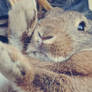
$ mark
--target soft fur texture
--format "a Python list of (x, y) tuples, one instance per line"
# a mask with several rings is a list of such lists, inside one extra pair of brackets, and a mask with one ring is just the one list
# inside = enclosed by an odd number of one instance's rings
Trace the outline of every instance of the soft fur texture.
[[(92, 42), (91, 44), (92, 38), (92, 21), (87, 20), (83, 15), (77, 12), (71, 11), (65, 12), (58, 8), (54, 8), (56, 9), (53, 9), (47, 14), (45, 18), (40, 21), (35, 26), (35, 28), (31, 27), (35, 30), (29, 32), (31, 36), (26, 35), (26, 38), (31, 38), (29, 39), (25, 39), (24, 35), (23, 34), (27, 31), (23, 30), (19, 30), (19, 31), (14, 29), (16, 25), (15, 21), (11, 21), (16, 19), (12, 16), (16, 15), (17, 10), (11, 10), (9, 23), (13, 25), (13, 26), (9, 25), (10, 32), (9, 36), (9, 40), (15, 41), (16, 38), (21, 44), (22, 42), (21, 48), (21, 52), (19, 46), (12, 43), (9, 45), (5, 45), (7, 44), (0, 43), (0, 53), (1, 51), (0, 58), (0, 72), (9, 80), (13, 83), (13, 88), (18, 90), (14, 92), (91, 92), (92, 90), (92, 61), (91, 63), (92, 57)], [(82, 21), (84, 25), (84, 29), (80, 30), (78, 29), (79, 25)], [(17, 16), (19, 23), (20, 23), (20, 27), (18, 28), (21, 28), (22, 22), (20, 21), (19, 20), (21, 20), (20, 16)], [(30, 42), (26, 45), (26, 49), (24, 49), (23, 44), (24, 46), (27, 40)], [(27, 30), (31, 29), (29, 26)], [(25, 52), (26, 56), (22, 54)], [(12, 38), (13, 35), (15, 39)], [(17, 33), (16, 34), (16, 35), (13, 34)], [(47, 61), (49, 62), (44, 62)]]
[(49, 4), (51, 3), (48, 3), (48, 0), (37, 0), (38, 4), (43, 8), (48, 11), (49, 9), (50, 11), (53, 7)]
[[(25, 31), (25, 35), (26, 33), (29, 37), (30, 35), (33, 31), (36, 25), (37, 21), (37, 11), (36, 4), (35, 0), (21, 0), (18, 2), (16, 2), (14, 6), (13, 6), (11, 11), (9, 11), (9, 26), (10, 26), (8, 34), (10, 41), (11, 45), (12, 43), (15, 44), (17, 46), (18, 45), (22, 46), (19, 48), (21, 51), (21, 47), (23, 46), (21, 42), (19, 41), (23, 39), (20, 39), (20, 35), (21, 37), (24, 33)], [(25, 7), (25, 4), (27, 4), (27, 7)], [(14, 40), (15, 38), (15, 42)], [(16, 39), (17, 38), (19, 39)], [(17, 45), (16, 44), (17, 42)]]
[[(84, 92), (91, 92), (92, 90), (92, 61), (91, 63), (92, 58), (91, 53), (92, 55), (91, 46), (92, 48), (91, 39), (92, 39), (91, 32), (91, 24), (92, 22), (86, 19), (82, 14), (75, 12), (71, 11), (67, 12), (63, 12), (63, 10), (58, 10), (58, 13), (55, 8), (55, 11), (51, 12), (42, 20), (39, 23), (36, 27), (32, 36), (31, 42), (28, 45), (27, 50), (23, 51), (28, 55), (26, 56), (25, 56), (18, 50), (14, 47), (13, 46), (0, 43), (0, 52), (2, 52), (0, 55), (0, 71), (6, 76), (8, 80), (12, 81), (16, 86), (15, 88), (19, 87), (20, 89), (21, 87), (21, 91), (28, 92)], [(85, 25), (83, 31), (78, 30), (78, 27), (81, 22), (84, 22), (86, 26)], [(48, 62), (42, 62), (47, 58)], [(34, 59), (38, 58), (38, 54), (40, 56), (39, 59)], [(31, 57), (32, 54), (35, 58)], [(55, 13), (56, 15), (54, 16)], [(45, 23), (47, 22), (48, 24)]]
[[(37, 15), (36, 2), (33, 0), (21, 0), (17, 2), (13, 2), (15, 3), (15, 5), (13, 4), (12, 8), (9, 12), (9, 22), (10, 20), (9, 24), (9, 28), (2, 28), (3, 30), (4, 31), (0, 33), (2, 35), (7, 35), (8, 33), (9, 43), (10, 44), (11, 44), (15, 46), (21, 50), (22, 50), (23, 46), (21, 39), (22, 41), (22, 35), (24, 35), (24, 32), (30, 36), (31, 33), (29, 32), (32, 32), (32, 29), (33, 31), (37, 22)], [(14, 88), (12, 86), (10, 81), (8, 81), (1, 73), (0, 78), (0, 83), (2, 84), (0, 88), (0, 92), (14, 92)], [(27, 5), (25, 8), (25, 4), (27, 4)], [(6, 30), (8, 29), (9, 31), (7, 32)], [(6, 88), (3, 87), (6, 86)], [(28, 28), (30, 27), (31, 29)], [(12, 2), (11, 0), (10, 2)], [(24, 37), (25, 39), (25, 36)]]

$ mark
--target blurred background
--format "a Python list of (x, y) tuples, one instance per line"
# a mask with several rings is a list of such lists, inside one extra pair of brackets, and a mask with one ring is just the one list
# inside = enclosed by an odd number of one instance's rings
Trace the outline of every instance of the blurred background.
[[(91, 14), (92, 16), (91, 10), (89, 10), (88, 0), (52, 0), (48, 0), (51, 4), (52, 6), (57, 7), (55, 6), (60, 7), (65, 9), (63, 10), (73, 10), (78, 11), (82, 13), (84, 13), (87, 18), (92, 19)], [(6, 15), (8, 15), (8, 11), (10, 8), (10, 4), (9, 6), (8, 0), (0, 0), (0, 18), (3, 16), (5, 18), (9, 17)], [(90, 1), (92, 2), (92, 0), (89, 0)]]

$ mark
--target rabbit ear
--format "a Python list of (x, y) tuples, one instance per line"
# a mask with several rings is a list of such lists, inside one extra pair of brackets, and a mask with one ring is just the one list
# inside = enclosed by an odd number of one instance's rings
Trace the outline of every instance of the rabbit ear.
[[(22, 50), (24, 46), (22, 45), (24, 45), (24, 41), (22, 41), (23, 36), (24, 38), (24, 33), (26, 33), (28, 37), (30, 37), (32, 33), (35, 29), (37, 22), (38, 17), (37, 19), (37, 13), (36, 2), (35, 0), (29, 1), (31, 0), (21, 0), (20, 2), (15, 4), (9, 12), (9, 22), (8, 33), (7, 33), (8, 35), (10, 44), (12, 44), (19, 48), (21, 50)], [(26, 2), (27, 6), (25, 8), (25, 4)], [(26, 40), (25, 38), (24, 40)]]
[(51, 10), (53, 8), (47, 0), (38, 0), (39, 5), (41, 6), (48, 11), (49, 10)]

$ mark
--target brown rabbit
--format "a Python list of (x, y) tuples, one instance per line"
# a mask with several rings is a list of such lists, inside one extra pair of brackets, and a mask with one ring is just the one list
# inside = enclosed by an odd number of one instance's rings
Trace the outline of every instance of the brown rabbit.
[(56, 15), (57, 10), (57, 8), (55, 11), (51, 12), (43, 19), (37, 24), (35, 29), (32, 35), (31, 41), (30, 42), (26, 48), (25, 52), (27, 56), (25, 56), (18, 50), (14, 47), (13, 46), (0, 43), (0, 50), (1, 54), (0, 55), (0, 70), (4, 76), (15, 84), (17, 86), (14, 88), (20, 88), (20, 92), (92, 92), (92, 61), (92, 50), (91, 52), (92, 45), (91, 40), (92, 42), (92, 22), (88, 20), (81, 14), (77, 12), (71, 11), (65, 12), (62, 10), (58, 10), (58, 12)]

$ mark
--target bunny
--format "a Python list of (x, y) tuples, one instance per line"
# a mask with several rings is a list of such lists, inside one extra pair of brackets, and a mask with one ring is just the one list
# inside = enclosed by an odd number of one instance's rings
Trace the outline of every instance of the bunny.
[(0, 53), (1, 51), (0, 58), (0, 71), (6, 78), (14, 83), (15, 89), (19, 89), (20, 91), (18, 92), (91, 92), (92, 90), (92, 61), (92, 50), (91, 52), (92, 44), (91, 42), (92, 38), (92, 21), (89, 20), (81, 14), (77, 12), (73, 11), (68, 11), (64, 12), (64, 11), (58, 9), (58, 13), (56, 15), (57, 9), (54, 10), (56, 11), (53, 10), (43, 19), (38, 22), (35, 29), (33, 33), (30, 41), (25, 50), (25, 55), (15, 46), (0, 43)]

